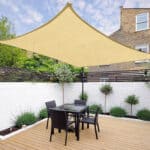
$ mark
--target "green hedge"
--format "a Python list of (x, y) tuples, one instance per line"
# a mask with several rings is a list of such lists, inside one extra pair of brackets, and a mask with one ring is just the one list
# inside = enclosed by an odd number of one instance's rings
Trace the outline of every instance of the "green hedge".
[(137, 115), (138, 120), (139, 119), (150, 121), (150, 110), (146, 109), (143, 109), (138, 111), (136, 117)]
[(123, 108), (119, 107), (113, 107), (112, 109), (111, 107), (110, 114), (110, 115), (118, 117), (122, 117), (126, 116), (126, 112)]
[(47, 110), (48, 109), (44, 108), (40, 110), (38, 116), (39, 119), (43, 119), (48, 117)]
[(16, 126), (20, 128), (23, 126), (21, 125), (30, 125), (36, 122), (37, 120), (37, 119), (34, 113), (30, 112), (25, 112), (21, 114), (22, 115), (17, 116), (15, 123)]
[(95, 113), (98, 107), (99, 111), (98, 110), (99, 114), (102, 114), (103, 112), (101, 105), (94, 104), (90, 106), (89, 107), (89, 112), (93, 114), (95, 114)]

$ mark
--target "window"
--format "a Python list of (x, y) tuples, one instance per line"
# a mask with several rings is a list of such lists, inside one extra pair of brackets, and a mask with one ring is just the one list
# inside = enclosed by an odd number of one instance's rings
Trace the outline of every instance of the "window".
[[(143, 52), (149, 53), (149, 44), (143, 44), (135, 46), (135, 50), (136, 49)], [(140, 61), (135, 61), (135, 63), (149, 63), (150, 61), (148, 60), (138, 60)]]
[(149, 29), (149, 13), (143, 13), (136, 15), (136, 31), (139, 31)]
[(149, 53), (149, 44), (143, 44), (135, 46), (135, 50), (136, 49), (143, 52)]

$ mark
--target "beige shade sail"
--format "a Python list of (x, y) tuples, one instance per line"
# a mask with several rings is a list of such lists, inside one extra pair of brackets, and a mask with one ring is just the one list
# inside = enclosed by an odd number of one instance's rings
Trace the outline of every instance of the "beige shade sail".
[(59, 60), (79, 67), (84, 66), (109, 65), (109, 64), (140, 60), (150, 59), (150, 54), (143, 53), (128, 47), (120, 44), (110, 39), (88, 24), (81, 18), (77, 14), (73, 9), (71, 4), (67, 4), (63, 10), (55, 17), (50, 21), (44, 25), (37, 29), (24, 35), (15, 38), (10, 40), (0, 41), (1, 43), (17, 47), (37, 53), (54, 58)]

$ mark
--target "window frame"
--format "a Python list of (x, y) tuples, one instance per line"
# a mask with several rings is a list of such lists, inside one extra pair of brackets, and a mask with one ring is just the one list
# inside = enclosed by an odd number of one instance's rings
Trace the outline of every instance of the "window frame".
[[(137, 14), (136, 17), (136, 24), (135, 25), (136, 31), (141, 31), (149, 29), (149, 12), (145, 12), (143, 13)], [(145, 22), (141, 22), (143, 23), (147, 23), (147, 27), (143, 29), (138, 29), (137, 26), (139, 23), (138, 24), (137, 19), (139, 15), (143, 15), (141, 14), (146, 14), (147, 16), (147, 21)]]
[[(144, 47), (144, 45), (147, 49), (148, 50), (144, 53), (150, 53), (150, 50), (149, 46), (150, 48), (149, 44), (139, 44), (135, 46), (135, 49), (140, 51), (140, 47)], [(144, 52), (143, 50), (142, 52)]]

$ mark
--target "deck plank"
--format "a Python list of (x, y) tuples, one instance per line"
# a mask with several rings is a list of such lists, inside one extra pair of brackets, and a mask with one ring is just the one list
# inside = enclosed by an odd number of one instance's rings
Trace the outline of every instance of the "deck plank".
[(92, 127), (91, 125), (89, 129), (80, 130), (80, 141), (76, 141), (76, 137), (75, 137), (74, 133), (69, 133), (68, 136), (68, 141), (67, 146), (64, 146), (65, 134), (65, 132), (58, 133), (58, 131), (56, 130), (51, 142), (49, 142), (50, 127), (49, 125), (49, 129), (45, 129), (45, 126), (46, 122), (41, 123), (25, 131), (7, 139), (2, 141), (0, 141), (0, 150), (78, 150), (132, 150), (150, 150), (150, 122), (138, 121), (132, 121), (107, 117), (101, 116), (103, 117), (99, 117), (100, 127), (101, 125), (101, 132), (98, 134), (100, 139), (96, 140), (93, 125)]

